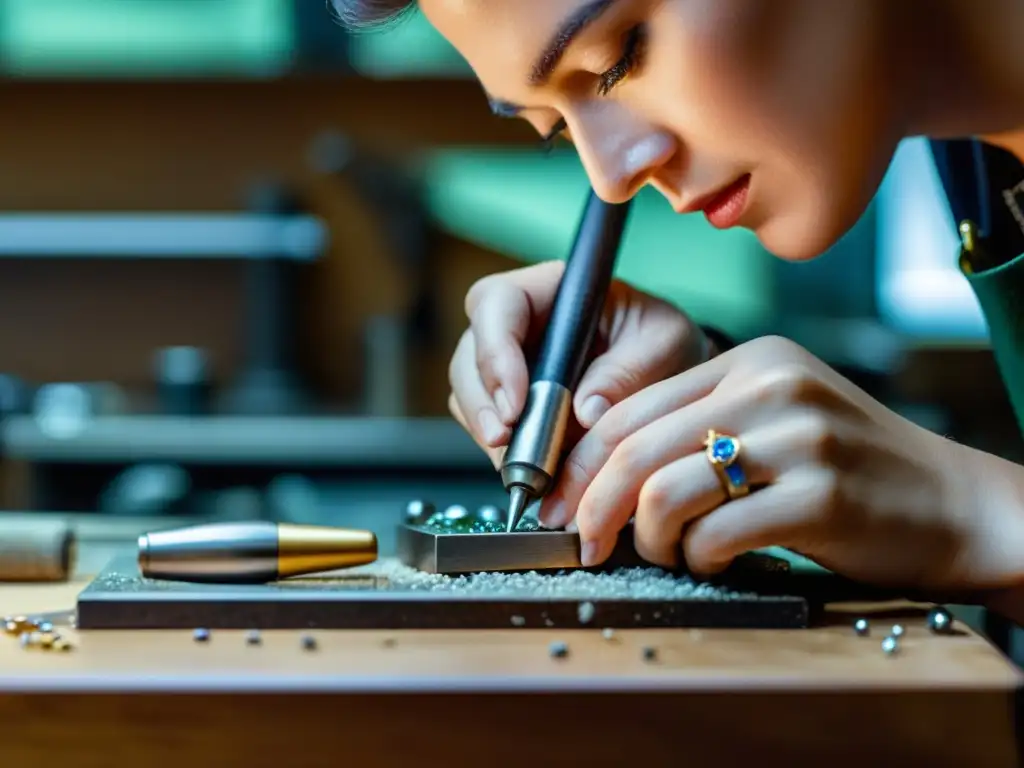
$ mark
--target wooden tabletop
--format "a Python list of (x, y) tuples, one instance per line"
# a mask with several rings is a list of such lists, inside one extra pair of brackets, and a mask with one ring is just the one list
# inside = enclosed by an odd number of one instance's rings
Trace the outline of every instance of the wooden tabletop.
[[(934, 636), (925, 627), (923, 608), (911, 606), (845, 606), (830, 612), (826, 625), (806, 630), (620, 630), (609, 640), (594, 630), (413, 631), (317, 631), (317, 649), (305, 651), (295, 631), (263, 632), (260, 646), (247, 645), (244, 632), (217, 631), (203, 644), (184, 631), (66, 632), (76, 646), (69, 654), (26, 650), (13, 638), (0, 638), (0, 724), (20, 738), (3, 753), (12, 763), (44, 755), (77, 764), (93, 751), (116, 748), (122, 757), (157, 765), (175, 763), (268, 765), (313, 748), (319, 757), (300, 760), (300, 764), (339, 763), (339, 750), (364, 765), (390, 765), (431, 754), (444, 757), (444, 765), (515, 764), (578, 761), (601, 765), (707, 760), (723, 766), (764, 752), (793, 761), (828, 759), (832, 764), (894, 758), (927, 760), (929, 765), (1016, 765), (1014, 702), (1022, 675), (986, 641), (959, 624), (953, 636)], [(71, 608), (84, 580), (67, 585), (0, 586), (0, 613), (32, 615)], [(896, 622), (906, 627), (900, 654), (886, 656), (880, 640)], [(851, 628), (856, 615), (870, 618), (872, 635), (859, 638)], [(552, 658), (548, 647), (556, 640), (568, 645), (566, 658)], [(655, 650), (655, 660), (644, 659), (645, 647)], [(527, 742), (535, 759), (522, 751)]]

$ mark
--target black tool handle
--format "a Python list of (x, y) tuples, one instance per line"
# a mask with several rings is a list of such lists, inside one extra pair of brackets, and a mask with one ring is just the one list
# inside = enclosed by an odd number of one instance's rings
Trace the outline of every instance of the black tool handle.
[(532, 380), (553, 382), (575, 391), (587, 362), (613, 276), (620, 244), (631, 204), (608, 204), (591, 191), (556, 295), (540, 354), (536, 363)]

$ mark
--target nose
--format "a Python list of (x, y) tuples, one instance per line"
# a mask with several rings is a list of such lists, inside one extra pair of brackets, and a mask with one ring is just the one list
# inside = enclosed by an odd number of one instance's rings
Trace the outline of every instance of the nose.
[(595, 193), (608, 203), (622, 203), (632, 198), (658, 171), (669, 163), (678, 151), (678, 143), (672, 135), (649, 126), (643, 129), (633, 125), (631, 130), (624, 130), (620, 127), (584, 124), (573, 127), (572, 132), (579, 155)]

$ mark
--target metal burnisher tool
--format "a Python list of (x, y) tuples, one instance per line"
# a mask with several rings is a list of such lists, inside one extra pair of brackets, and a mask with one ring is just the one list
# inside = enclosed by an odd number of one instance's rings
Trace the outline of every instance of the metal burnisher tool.
[(370, 531), (256, 521), (250, 522), (200, 525), (146, 534), (139, 537), (138, 564), (143, 577), (176, 581), (211, 583), (263, 583), (291, 577), (363, 565), (375, 561), (378, 554), (377, 537)]
[(510, 493), (507, 532), (514, 532), (528, 504), (550, 492), (562, 456), (563, 444), (572, 409), (572, 397), (587, 364), (614, 271), (619, 247), (631, 204), (607, 204), (591, 190), (555, 299), (539, 357), (533, 369), (527, 401), (504, 458), (500, 474), (506, 490)]

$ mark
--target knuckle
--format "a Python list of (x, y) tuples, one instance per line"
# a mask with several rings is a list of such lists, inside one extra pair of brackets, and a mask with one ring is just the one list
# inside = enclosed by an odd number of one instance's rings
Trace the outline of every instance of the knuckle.
[(471, 319), (476, 309), (485, 299), (488, 293), (490, 293), (498, 281), (502, 279), (500, 275), (489, 275), (478, 279), (470, 287), (466, 294), (464, 304), (464, 312)]
[(639, 495), (638, 504), (638, 514), (641, 509), (644, 515), (648, 517), (652, 522), (657, 523), (669, 515), (674, 505), (675, 493), (675, 484), (665, 472), (657, 472), (642, 485)]
[(794, 404), (814, 401), (822, 385), (810, 368), (799, 363), (789, 363), (772, 368), (762, 375), (757, 384), (758, 400), (778, 405)]
[(749, 343), (759, 352), (777, 358), (801, 360), (806, 353), (803, 348), (788, 338), (776, 335), (769, 335), (757, 339)]
[(799, 431), (800, 439), (807, 449), (812, 459), (824, 463), (830, 463), (834, 458), (840, 442), (834, 421), (823, 412), (812, 412), (803, 416)]
[(632, 436), (621, 441), (612, 449), (608, 462), (608, 469), (613, 472), (628, 476), (637, 472), (641, 464), (642, 449), (636, 438)]

